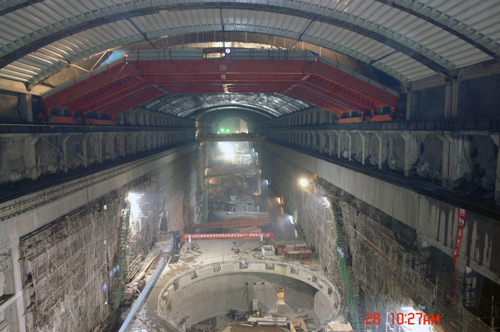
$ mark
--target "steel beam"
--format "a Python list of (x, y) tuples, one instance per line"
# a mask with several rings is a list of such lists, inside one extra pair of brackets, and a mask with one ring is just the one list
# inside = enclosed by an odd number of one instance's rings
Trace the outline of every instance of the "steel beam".
[(252, 3), (234, 2), (197, 2), (193, 3), (169, 4), (119, 12), (112, 14), (106, 12), (106, 16), (96, 17), (87, 21), (70, 26), (49, 34), (45, 35), (41, 38), (21, 46), (16, 50), (3, 56), (0, 60), (0, 69), (11, 63), (38, 49), (64, 38), (92, 28), (113, 22), (124, 20), (128, 20), (135, 17), (157, 13), (160, 11), (175, 11), (205, 9), (226, 9), (245, 10), (269, 12), (300, 17), (332, 25), (355, 32), (384, 44), (412, 58), (433, 70), (443, 74), (449, 77), (450, 72), (442, 65), (421, 53), (417, 50), (403, 44), (377, 31), (362, 26), (354, 21), (348, 16), (344, 19), (327, 15), (322, 15), (314, 12), (279, 6)]
[[(330, 66), (312, 61), (293, 60), (216, 60), (162, 61), (128, 61), (124, 64), (116, 65), (88, 78), (53, 93), (43, 99), (47, 118), (53, 108), (69, 109), (70, 116), (80, 111), (83, 116), (90, 112), (107, 114), (111, 117), (140, 104), (166, 93), (219, 93), (223, 92), (272, 93), (282, 93), (286, 90), (290, 94), (322, 107), (339, 115), (346, 112), (371, 110), (372, 114), (377, 107), (388, 106), (395, 110), (398, 98), (371, 85)], [(382, 121), (392, 121), (389, 116)], [(222, 62), (225, 69), (221, 69)]]

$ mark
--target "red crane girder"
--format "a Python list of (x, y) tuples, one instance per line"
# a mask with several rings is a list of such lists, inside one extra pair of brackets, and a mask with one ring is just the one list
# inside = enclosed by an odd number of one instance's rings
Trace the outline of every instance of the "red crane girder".
[(126, 110), (166, 93), (219, 93), (223, 92), (254, 93), (287, 93), (340, 115), (346, 112), (360, 111), (373, 116), (378, 107), (390, 107), (392, 112), (396, 111), (398, 97), (344, 72), (321, 62), (300, 60), (200, 60), (128, 61), (111, 67), (80, 81), (75, 80), (73, 84), (42, 99), (45, 106), (45, 115), (50, 117), (52, 109), (65, 109), (72, 118), (79, 111), (84, 118), (89, 112), (107, 114), (112, 117)]

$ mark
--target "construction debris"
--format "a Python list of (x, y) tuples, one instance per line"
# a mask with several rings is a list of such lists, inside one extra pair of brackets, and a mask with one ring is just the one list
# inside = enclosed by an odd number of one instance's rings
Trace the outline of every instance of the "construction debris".
[(272, 326), (287, 326), (288, 324), (288, 319), (285, 317), (277, 317), (271, 315), (271, 314), (267, 314), (262, 317), (255, 316), (251, 316), (248, 318), (248, 322), (251, 322), (259, 324), (257, 325)]
[(284, 261), (289, 261), (294, 260), (298, 261), (302, 264), (306, 264), (310, 265), (312, 262), (312, 251), (310, 250), (297, 250), (289, 251), (285, 250), (283, 253), (283, 257)]
[(351, 324), (348, 322), (347, 324), (343, 324), (337, 321), (336, 321), (332, 323), (328, 323), (329, 331), (353, 331)]
[(262, 248), (262, 252), (263, 256), (273, 256), (275, 252), (275, 248), (271, 245), (263, 245)]
[(308, 332), (307, 326), (303, 319), (301, 318), (291, 318), (290, 321), (290, 326), (292, 331), (293, 331), (292, 327), (301, 329), (305, 332)]

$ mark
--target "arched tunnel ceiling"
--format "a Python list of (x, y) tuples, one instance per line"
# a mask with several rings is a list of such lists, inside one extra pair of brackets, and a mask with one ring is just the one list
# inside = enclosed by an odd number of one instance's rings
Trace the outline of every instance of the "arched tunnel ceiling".
[(195, 119), (208, 112), (216, 112), (221, 110), (248, 113), (248, 112), (255, 113), (267, 118), (276, 117), (303, 110), (313, 107), (313, 105), (297, 98), (282, 94), (258, 93), (213, 93), (209, 94), (184, 94), (164, 95), (154, 100), (141, 105), (142, 109), (152, 110), (178, 116), (191, 118)]
[(186, 33), (214, 31), (239, 31), (263, 33), (301, 40), (337, 51), (370, 64), (403, 82), (412, 81), (439, 73), (451, 75), (458, 68), (492, 59), (499, 60), (500, 26), (500, 3), (496, 0), (426, 0), (416, 1), (402, 0), (298, 1), (284, 0), (257, 0), (250, 2), (215, 1), (197, 2), (148, 0), (128, 1), (112, 0), (37, 0), (25, 1), (20, 0), (0, 2), (0, 58), (0, 77), (27, 82), (37, 81), (76, 61), (107, 49), (133, 42)]

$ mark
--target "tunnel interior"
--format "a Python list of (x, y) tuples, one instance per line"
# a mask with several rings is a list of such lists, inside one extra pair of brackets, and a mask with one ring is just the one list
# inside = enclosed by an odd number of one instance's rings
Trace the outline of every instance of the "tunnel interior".
[(500, 14), (500, 2), (493, 0), (383, 1), (379, 0), (238, 2), (224, 0), (187, 2), (183, 1), (22, 0), (0, 2), (0, 275), (0, 332), (70, 332), (310, 332), (337, 331), (500, 332)]

